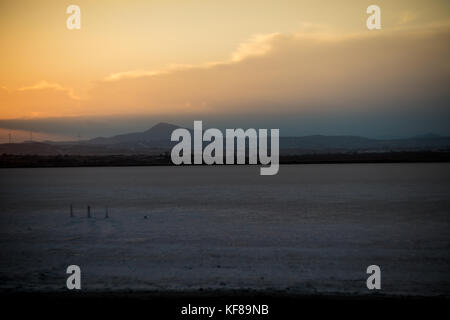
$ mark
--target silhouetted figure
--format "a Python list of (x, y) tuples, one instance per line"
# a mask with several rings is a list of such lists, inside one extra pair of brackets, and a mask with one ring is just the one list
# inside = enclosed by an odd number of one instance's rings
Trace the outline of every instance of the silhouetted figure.
[(70, 208), (70, 217), (74, 217), (73, 212), (73, 207), (71, 203)]
[(109, 206), (106, 206), (105, 211), (105, 218), (109, 218), (108, 207)]
[(90, 218), (91, 216), (90, 210), (90, 206), (87, 206), (87, 217)]

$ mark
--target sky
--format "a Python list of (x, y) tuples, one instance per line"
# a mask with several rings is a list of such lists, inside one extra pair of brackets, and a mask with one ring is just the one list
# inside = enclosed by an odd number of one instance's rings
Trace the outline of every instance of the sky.
[[(192, 127), (192, 120), (203, 120), (208, 127), (231, 128), (240, 127), (279, 128), (282, 136), (317, 134), (344, 135), (361, 135), (371, 137), (404, 137), (428, 133), (450, 135), (450, 1), (378, 0), (255, 1), (175, 0), (133, 1), (96, 0), (48, 1), (4, 0), (0, 5), (0, 142), (8, 142), (11, 135), (14, 142), (29, 139), (31, 131), (35, 140), (87, 138), (144, 130), (161, 121)], [(81, 30), (68, 30), (66, 8), (73, 3), (81, 8)], [(381, 8), (381, 30), (368, 30), (366, 8), (374, 3)]]

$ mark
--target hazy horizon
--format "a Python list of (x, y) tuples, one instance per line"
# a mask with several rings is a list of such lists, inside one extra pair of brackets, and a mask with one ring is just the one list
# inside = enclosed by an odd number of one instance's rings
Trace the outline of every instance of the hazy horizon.
[[(121, 122), (119, 119), (80, 118), (76, 117), (72, 119), (68, 118), (30, 120), (24, 119), (16, 119), (9, 121), (0, 120), (0, 124), (6, 128), (0, 129), (0, 143), (6, 143), (10, 142), (10, 135), (12, 143), (18, 143), (30, 141), (38, 142), (53, 141), (57, 142), (87, 140), (100, 137), (112, 137), (117, 135), (143, 132), (150, 129), (159, 124), (163, 123), (193, 129), (193, 123), (187, 120), (179, 121), (171, 121), (136, 118), (130, 125), (130, 120)], [(280, 131), (280, 137), (296, 137), (320, 135), (327, 136), (356, 136), (373, 139), (402, 139), (430, 135), (435, 135), (445, 137), (450, 136), (450, 134), (443, 134), (436, 131), (426, 131), (408, 134), (392, 135), (386, 134), (382, 135), (358, 134), (344, 131), (340, 132), (331, 130), (319, 132), (315, 132), (308, 128), (310, 130), (295, 130), (295, 127)], [(214, 121), (205, 121), (204, 131), (208, 128), (216, 127), (222, 130), (229, 128), (262, 128), (265, 126), (256, 126), (251, 124), (240, 126), (226, 126), (226, 122)], [(72, 132), (77, 132), (77, 127), (79, 134), (72, 134)], [(7, 129), (10, 124), (11, 129)]]

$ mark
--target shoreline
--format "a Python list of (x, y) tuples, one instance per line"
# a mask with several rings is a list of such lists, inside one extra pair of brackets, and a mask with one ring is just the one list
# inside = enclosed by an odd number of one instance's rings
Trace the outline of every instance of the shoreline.
[[(138, 154), (134, 155), (119, 154), (115, 155), (20, 155), (4, 154), (0, 156), (0, 168), (43, 168), (58, 167), (62, 168), (75, 167), (130, 167), (153, 166), (175, 166), (167, 154), (153, 155)], [(381, 153), (377, 152), (331, 153), (314, 153), (294, 155), (281, 155), (278, 162), (282, 165), (297, 164), (339, 164), (362, 163), (435, 163), (450, 162), (450, 151), (401, 151), (397, 152), (385, 152)], [(205, 164), (193, 165), (180, 165), (183, 166), (208, 166)], [(238, 164), (229, 164), (237, 166)], [(255, 164), (257, 167), (261, 164)], [(251, 165), (246, 162), (246, 165)]]

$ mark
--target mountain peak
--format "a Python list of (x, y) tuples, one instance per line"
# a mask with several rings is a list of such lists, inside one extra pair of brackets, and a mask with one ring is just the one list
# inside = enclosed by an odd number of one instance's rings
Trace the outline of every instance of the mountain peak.
[(144, 135), (150, 136), (154, 139), (163, 138), (165, 139), (171, 135), (172, 131), (180, 127), (175, 125), (163, 122), (160, 122), (155, 125), (143, 133), (146, 134)]
[(156, 127), (165, 127), (169, 126), (171, 127), (175, 126), (175, 125), (165, 122), (161, 122), (157, 123), (157, 124), (153, 126), (153, 128)]

